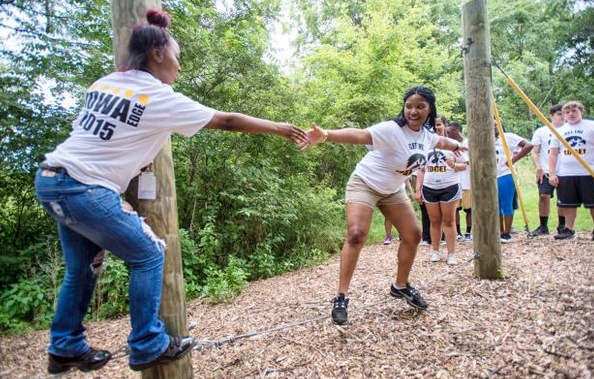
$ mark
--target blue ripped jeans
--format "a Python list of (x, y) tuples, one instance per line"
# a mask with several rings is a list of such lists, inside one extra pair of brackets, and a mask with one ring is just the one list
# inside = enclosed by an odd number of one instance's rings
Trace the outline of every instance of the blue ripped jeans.
[(132, 330), (127, 341), (131, 349), (130, 364), (142, 364), (154, 360), (167, 349), (169, 342), (164, 325), (158, 318), (161, 295), (164, 259), (164, 243), (156, 238), (136, 213), (123, 210), (120, 196), (113, 191), (100, 186), (83, 184), (70, 177), (64, 168), (57, 172), (39, 169), (35, 179), (35, 187), (38, 200), (48, 213), (56, 220), (66, 266), (66, 271), (59, 296), (57, 308), (51, 327), (49, 353), (64, 357), (75, 357), (87, 352), (90, 348), (86, 341), (83, 323), (96, 282), (91, 266), (94, 258), (102, 249), (108, 250), (126, 262), (130, 268), (129, 303)]

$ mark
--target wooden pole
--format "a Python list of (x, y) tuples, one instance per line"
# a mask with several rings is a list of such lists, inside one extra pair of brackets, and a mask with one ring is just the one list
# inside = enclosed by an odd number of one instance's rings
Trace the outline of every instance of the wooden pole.
[[(137, 200), (137, 180), (132, 182), (126, 194), (127, 198), (140, 215), (144, 216), (156, 235), (164, 240), (166, 244), (162, 294), (160, 316), (166, 325), (167, 333), (176, 336), (188, 336), (186, 313), (185, 298), (180, 242), (179, 238), (177, 204), (173, 162), (170, 139), (168, 139), (162, 149), (156, 157), (153, 163), (154, 171), (157, 178), (157, 198), (153, 200)], [(127, 59), (127, 45), (134, 25), (140, 22), (146, 22), (144, 16), (147, 8), (161, 8), (160, 0), (112, 0), (112, 22), (114, 34), (114, 46), (117, 68), (122, 69)], [(142, 379), (191, 379), (193, 376), (190, 355), (177, 361), (142, 371)]]
[(464, 59), (467, 123), (469, 127), (469, 145), (470, 151), (473, 224), (473, 243), (474, 251), (477, 256), (475, 260), (475, 273), (479, 278), (494, 279), (502, 277), (497, 183), (496, 174), (495, 143), (491, 106), (492, 102), (490, 42), (486, 0), (472, 0), (462, 6), (463, 18)]

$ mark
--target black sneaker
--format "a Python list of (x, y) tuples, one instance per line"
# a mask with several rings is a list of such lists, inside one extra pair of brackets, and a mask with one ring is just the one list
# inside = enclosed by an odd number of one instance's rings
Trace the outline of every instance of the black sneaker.
[(549, 231), (547, 227), (540, 226), (528, 235), (531, 237), (535, 237), (549, 235)]
[(343, 325), (347, 323), (348, 319), (348, 314), (347, 310), (349, 299), (344, 297), (346, 296), (342, 293), (340, 293), (331, 301), (334, 303), (332, 313), (332, 319), (333, 323), (339, 325)]
[(557, 232), (558, 233), (560, 233), (564, 228), (565, 230), (565, 225), (563, 224), (561, 224), (556, 228)]
[(409, 305), (417, 309), (422, 310), (427, 310), (428, 306), (427, 302), (422, 298), (418, 290), (413, 287), (407, 282), (406, 288), (402, 289), (396, 288), (392, 283), (390, 290), (390, 295), (395, 298), (399, 299), (404, 298)]
[(72, 358), (67, 358), (49, 354), (48, 369), (48, 373), (55, 374), (63, 373), (70, 370), (72, 368), (77, 368), (83, 372), (87, 372), (100, 369), (107, 364), (111, 357), (111, 352), (104, 350), (96, 350), (91, 348), (88, 352), (80, 356)]
[(592, 234), (592, 238), (591, 238), (593, 242), (594, 240), (594, 230), (593, 228)]
[(504, 244), (510, 243), (511, 241), (511, 235), (509, 234), (504, 234), (506, 233), (502, 234), (501, 234), (500, 238), (500, 242)]
[(152, 361), (141, 364), (130, 364), (130, 368), (134, 371), (141, 371), (155, 366), (169, 363), (177, 360), (187, 355), (198, 343), (193, 337), (179, 337), (169, 336), (170, 340), (168, 348), (158, 357)]
[(575, 231), (565, 227), (560, 231), (553, 237), (557, 240), (564, 240), (577, 238), (576, 237)]

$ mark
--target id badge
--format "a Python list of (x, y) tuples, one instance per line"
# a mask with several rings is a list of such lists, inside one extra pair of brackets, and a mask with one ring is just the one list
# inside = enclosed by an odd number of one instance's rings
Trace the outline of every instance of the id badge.
[(441, 183), (442, 181), (442, 175), (440, 174), (438, 175), (436, 175), (435, 180), (436, 183)]
[(155, 200), (157, 195), (157, 179), (154, 172), (141, 172), (138, 183), (138, 199)]

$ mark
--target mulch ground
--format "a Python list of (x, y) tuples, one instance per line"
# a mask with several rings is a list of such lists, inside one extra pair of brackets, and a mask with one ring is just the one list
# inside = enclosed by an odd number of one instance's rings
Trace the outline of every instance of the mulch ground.
[[(392, 300), (388, 293), (395, 269), (396, 246), (370, 245), (363, 250), (351, 287), (348, 326), (334, 326), (328, 317), (283, 330), (192, 353), (192, 362), (195, 378), (508, 378), (544, 377), (549, 378), (591, 378), (594, 368), (594, 244), (585, 233), (575, 242), (556, 242), (551, 237), (532, 240), (517, 235), (512, 244), (504, 245), (502, 254), (506, 279), (495, 281), (475, 279), (470, 244), (460, 244), (459, 266), (449, 267), (443, 262), (429, 263), (429, 248), (420, 248), (411, 278), (413, 285), (419, 286), (430, 307), (426, 312), (415, 311), (402, 300)], [(219, 340), (229, 336), (268, 329), (328, 315), (331, 309), (330, 300), (336, 290), (339, 260), (337, 256), (326, 264), (249, 284), (242, 294), (229, 303), (213, 305), (201, 300), (193, 301), (187, 305), (189, 323), (195, 326), (190, 333), (201, 340)], [(50, 378), (45, 374), (48, 332), (39, 332), (15, 337), (0, 338), (0, 378)], [(91, 345), (116, 351), (125, 343), (129, 327), (128, 318), (89, 324), (88, 333)], [(121, 357), (95, 373), (70, 372), (62, 378), (140, 378), (140, 374), (128, 369), (126, 357)]]

